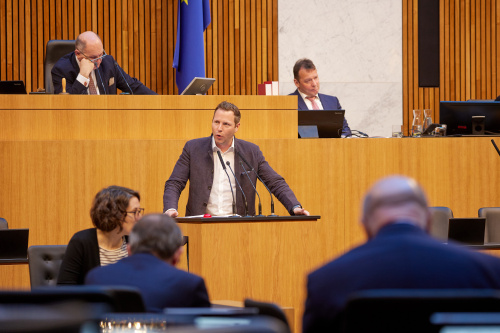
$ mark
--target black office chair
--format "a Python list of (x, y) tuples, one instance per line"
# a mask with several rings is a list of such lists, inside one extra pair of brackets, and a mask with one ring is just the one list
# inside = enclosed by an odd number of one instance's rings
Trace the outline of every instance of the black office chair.
[(353, 332), (410, 332), (438, 332), (442, 328), (430, 321), (434, 313), (496, 312), (500, 311), (500, 292), (492, 290), (457, 289), (451, 290), (438, 289), (414, 290), (388, 289), (386, 290), (368, 290), (359, 292), (352, 295), (347, 302), (345, 309), (341, 315), (341, 320), (344, 332), (348, 333)]
[(67, 246), (68, 245), (38, 245), (28, 247), (28, 262), (31, 288), (46, 286), (56, 286), (60, 268)]
[(5, 218), (0, 218), (0, 229), (8, 229), (8, 224), (7, 220), (3, 219)]
[(279, 306), (273, 303), (263, 302), (247, 298), (244, 301), (244, 306), (247, 308), (257, 308), (259, 312), (259, 315), (263, 315), (272, 317), (277, 319), (284, 323), (286, 327), (286, 332), (290, 332), (290, 327), (284, 312)]
[(46, 53), (44, 63), (44, 77), (45, 93), (53, 93), (54, 91), (52, 80), (51, 71), (55, 63), (63, 56), (75, 50), (75, 40), (48, 40), (46, 47)]
[(500, 207), (483, 207), (478, 210), (478, 216), (486, 218), (485, 231), (485, 236), (484, 243), (500, 243)]
[(136, 288), (125, 286), (100, 286), (79, 285), (75, 286), (41, 287), (32, 289), (31, 291), (0, 291), (0, 305), (13, 305), (30, 304), (34, 305), (47, 304), (51, 304), (57, 302), (78, 301), (83, 302), (97, 306), (101, 306), (101, 313), (107, 312), (126, 313), (140, 313), (145, 312), (145, 306), (140, 291)]
[(432, 220), (431, 225), (431, 229), (430, 234), (434, 237), (439, 239), (445, 242), (448, 240), (449, 220), (451, 218), (453, 218), (453, 213), (451, 209), (447, 207), (438, 206), (434, 207), (429, 207), (431, 214), (431, 218)]

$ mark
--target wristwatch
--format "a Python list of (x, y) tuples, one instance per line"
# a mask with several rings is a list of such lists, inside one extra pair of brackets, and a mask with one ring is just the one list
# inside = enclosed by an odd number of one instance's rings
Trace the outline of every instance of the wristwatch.
[(302, 210), (302, 206), (299, 204), (300, 205), (296, 205), (292, 207), (290, 213), (291, 215), (295, 215), (294, 210), (296, 208), (301, 208)]

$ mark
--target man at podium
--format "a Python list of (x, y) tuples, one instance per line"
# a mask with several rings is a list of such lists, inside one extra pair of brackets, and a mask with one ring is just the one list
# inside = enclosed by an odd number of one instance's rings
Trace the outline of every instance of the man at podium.
[(252, 143), (235, 138), (235, 133), (239, 130), (241, 114), (237, 106), (225, 101), (216, 106), (212, 122), (212, 136), (191, 140), (186, 143), (170, 177), (165, 184), (163, 201), (165, 214), (174, 217), (178, 217), (178, 200), (189, 179), (189, 195), (186, 210), (186, 216), (193, 216), (207, 214), (214, 216), (245, 215), (255, 215), (255, 192), (254, 188), (258, 175), (266, 186), (285, 207), (291, 215), (309, 215), (308, 211), (303, 208), (284, 179), (269, 166), (258, 146)]

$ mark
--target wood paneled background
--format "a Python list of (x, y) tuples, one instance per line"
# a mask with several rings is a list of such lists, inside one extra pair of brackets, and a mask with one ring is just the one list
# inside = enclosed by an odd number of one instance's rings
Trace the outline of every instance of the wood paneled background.
[[(91, 29), (100, 35), (107, 53), (113, 55), (126, 72), (140, 80), (159, 94), (178, 94), (175, 82), (175, 72), (172, 66), (177, 31), (177, 0), (0, 0), (0, 80), (25, 80), (28, 92), (43, 88), (43, 64), (47, 40), (54, 39), (75, 39), (78, 34)], [(206, 76), (217, 80), (209, 94), (257, 94), (257, 83), (278, 79), (277, 0), (210, 0), (211, 5), (212, 21), (205, 33), (206, 57)]]
[[(126, 71), (160, 94), (176, 94), (175, 75), (172, 65), (176, 34), (177, 0), (0, 0), (0, 80), (20, 79), (25, 81), (30, 92), (43, 86), (43, 62), (46, 42), (51, 39), (74, 39), (81, 31), (94, 30), (102, 37), (106, 51), (114, 56)], [(436, 88), (418, 88), (418, 0), (403, 0), (402, 12), (403, 30), (403, 116), (406, 127), (412, 120), (412, 109), (430, 108), (435, 111), (434, 120), (438, 121), (439, 100), (491, 99), (499, 95), (500, 79), (497, 75), (497, 69), (500, 65), (499, 48), (500, 7), (495, 0), (439, 0), (440, 10), (440, 86)], [(278, 0), (211, 0), (212, 21), (206, 32), (206, 75), (217, 79), (209, 94), (256, 94), (257, 84), (267, 80), (278, 80), (278, 28), (277, 24)]]
[(500, 6), (496, 0), (439, 0), (440, 20), (440, 84), (438, 88), (419, 88), (418, 83), (418, 0), (403, 0), (403, 109), (404, 125), (409, 126), (412, 121), (412, 110), (428, 108), (434, 111), (434, 121), (439, 122), (439, 101), (465, 101), (471, 99), (493, 99), (500, 94), (500, 77), (496, 76), (500, 68)]

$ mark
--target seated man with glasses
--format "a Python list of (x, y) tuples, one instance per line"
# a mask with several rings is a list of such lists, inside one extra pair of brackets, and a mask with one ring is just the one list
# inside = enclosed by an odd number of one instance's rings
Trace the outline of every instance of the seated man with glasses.
[(87, 31), (78, 36), (75, 43), (75, 51), (64, 56), (59, 59), (51, 71), (55, 95), (63, 91), (62, 78), (66, 78), (66, 92), (70, 94), (95, 94), (108, 95), (117, 93), (117, 88), (123, 91), (124, 93), (146, 95), (154, 95), (156, 93), (145, 86), (138, 80), (129, 76), (117, 63), (112, 56), (106, 54), (101, 40), (98, 35), (91, 31)]

